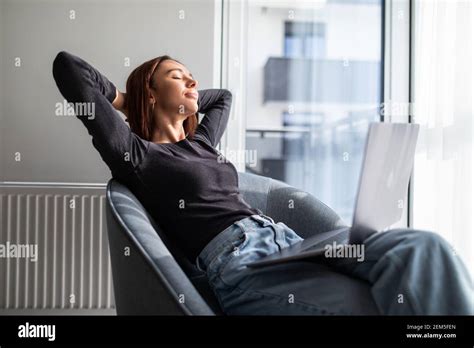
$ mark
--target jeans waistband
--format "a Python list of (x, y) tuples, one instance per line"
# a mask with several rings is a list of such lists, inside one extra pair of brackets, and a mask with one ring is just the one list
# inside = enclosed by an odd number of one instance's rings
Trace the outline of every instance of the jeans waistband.
[(270, 217), (263, 214), (255, 214), (237, 221), (222, 231), (209, 242), (200, 253), (196, 259), (196, 265), (199, 270), (204, 271), (213, 259), (232, 241), (239, 238), (248, 226), (254, 225), (259, 222), (265, 221), (274, 223), (274, 220)]

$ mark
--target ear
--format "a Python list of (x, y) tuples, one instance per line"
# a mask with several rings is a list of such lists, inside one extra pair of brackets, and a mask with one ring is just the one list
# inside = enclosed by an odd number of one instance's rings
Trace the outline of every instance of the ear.
[(154, 96), (150, 95), (149, 98), (149, 104), (153, 104), (156, 103), (156, 100)]

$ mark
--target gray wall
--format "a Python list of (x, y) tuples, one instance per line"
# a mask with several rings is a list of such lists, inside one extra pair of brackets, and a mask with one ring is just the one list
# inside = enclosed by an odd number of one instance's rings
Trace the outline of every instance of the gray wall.
[[(121, 90), (125, 90), (126, 78), (135, 67), (146, 60), (164, 54), (168, 54), (183, 62), (198, 79), (199, 89), (212, 87), (214, 65), (220, 63), (214, 61), (214, 34), (214, 0), (194, 0), (165, 1), (157, 0), (121, 1), (105, 0), (85, 1), (35, 0), (0, 0), (0, 99), (0, 181), (9, 181), (105, 183), (110, 176), (110, 172), (93, 146), (87, 130), (76, 117), (55, 116), (55, 104), (63, 101), (52, 76), (52, 61), (59, 51), (66, 50), (83, 58), (103, 73)], [(21, 67), (15, 67), (15, 57), (21, 57)], [(130, 66), (124, 66), (126, 56), (130, 58)], [(70, 19), (71, 10), (75, 11), (75, 19)], [(21, 154), (21, 161), (14, 161), (17, 154)]]
[(5, 136), (4, 125), (4, 106), (3, 97), (4, 93), (3, 88), (4, 82), (3, 76), (3, 72), (4, 50), (3, 40), (4, 32), (4, 25), (5, 21), (3, 20), (4, 8), (4, 1), (0, 0), (0, 180), (2, 180), (4, 176), (4, 159), (5, 155), (4, 150), (4, 140)]

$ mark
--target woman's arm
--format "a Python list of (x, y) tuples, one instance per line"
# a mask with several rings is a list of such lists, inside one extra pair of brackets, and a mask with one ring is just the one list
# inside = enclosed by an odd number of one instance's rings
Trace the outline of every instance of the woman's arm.
[(198, 91), (199, 96), (198, 99), (198, 112), (205, 114), (197, 129), (195, 134), (203, 136), (213, 147), (217, 146), (226, 128), (229, 118), (232, 101), (232, 95), (230, 91), (226, 89), (207, 89)]
[(62, 95), (69, 103), (88, 103), (94, 112), (93, 116), (76, 115), (86, 127), (92, 138), (92, 143), (115, 176), (122, 177), (134, 170), (143, 157), (147, 146), (141, 139), (132, 132), (128, 126), (117, 114), (112, 104), (117, 98), (117, 87), (92, 66), (82, 59), (65, 51), (60, 51), (54, 60), (53, 65), (53, 76)]
[(126, 97), (126, 93), (124, 93), (116, 89), (116, 96), (112, 104), (115, 109), (122, 112), (123, 113), (128, 117), (128, 113), (126, 109), (125, 103)]

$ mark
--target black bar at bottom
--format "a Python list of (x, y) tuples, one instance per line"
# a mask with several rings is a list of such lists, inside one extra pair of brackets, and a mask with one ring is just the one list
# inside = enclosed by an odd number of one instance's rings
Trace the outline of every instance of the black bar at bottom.
[[(194, 344), (203, 343), (207, 344), (240, 343), (284, 343), (288, 344), (307, 343), (366, 343), (374, 343), (422, 345), (426, 344), (431, 346), (440, 344), (452, 346), (459, 345), (474, 347), (474, 316), (416, 316), (412, 317), (400, 316), (352, 316), (296, 317), (292, 316), (278, 317), (255, 316), (251, 317), (169, 317), (147, 316), (0, 316), (0, 348), (7, 348), (11, 345), (40, 344), (115, 344), (164, 344), (187, 343)], [(52, 326), (44, 325), (54, 325), (54, 341)]]

